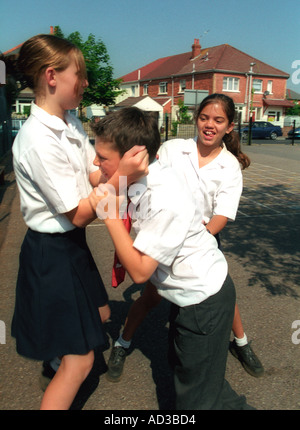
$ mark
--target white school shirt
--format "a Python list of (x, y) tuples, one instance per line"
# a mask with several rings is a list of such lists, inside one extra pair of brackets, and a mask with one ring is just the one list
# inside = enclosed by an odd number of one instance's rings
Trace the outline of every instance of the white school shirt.
[(230, 221), (234, 221), (238, 208), (243, 186), (243, 180), (240, 165), (236, 158), (226, 147), (224, 143), (222, 150), (216, 158), (206, 165), (200, 168), (198, 164), (197, 142), (193, 139), (175, 139), (164, 142), (159, 151), (159, 157), (162, 163), (166, 163), (183, 172), (187, 182), (194, 193), (200, 192), (199, 197), (199, 201), (202, 207), (204, 215), (203, 221), (207, 224), (214, 215), (221, 215), (227, 217)]
[(133, 225), (136, 235), (133, 246), (140, 251), (158, 261), (159, 265), (151, 277), (151, 281), (157, 288), (159, 294), (168, 300), (182, 307), (199, 303), (203, 301), (220, 290), (227, 275), (227, 263), (222, 253), (218, 248), (215, 238), (208, 233), (202, 222), (203, 215), (199, 206), (181, 174), (171, 167), (161, 164), (158, 159), (149, 166), (149, 174), (129, 187), (128, 195), (131, 201), (131, 206), (129, 210), (133, 213)]
[(83, 129), (80, 121), (72, 115), (67, 113), (65, 117), (68, 125), (61, 119), (48, 113), (33, 103), (31, 107), (31, 114), (20, 130), (13, 144), (13, 164), (20, 195), (21, 209), (25, 223), (31, 229), (39, 232), (56, 233), (62, 233), (76, 228), (64, 214), (78, 206), (79, 200), (88, 196), (92, 189), (89, 179), (89, 174), (98, 169), (93, 163), (95, 151)]

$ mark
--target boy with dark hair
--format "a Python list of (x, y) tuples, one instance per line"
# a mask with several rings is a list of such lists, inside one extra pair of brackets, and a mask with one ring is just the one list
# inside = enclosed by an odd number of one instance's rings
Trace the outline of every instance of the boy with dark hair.
[(136, 145), (145, 145), (149, 153), (149, 174), (129, 187), (128, 194), (136, 238), (132, 239), (126, 229), (118, 211), (109, 211), (119, 200), (111, 190), (102, 185), (90, 200), (93, 207), (104, 220), (114, 243), (119, 259), (135, 283), (142, 283), (150, 279), (160, 295), (171, 302), (170, 327), (171, 345), (171, 354), (173, 361), (177, 409), (250, 409), (244, 398), (237, 395), (224, 378), (235, 303), (235, 290), (232, 281), (227, 275), (227, 263), (215, 240), (202, 223), (201, 195), (193, 195), (184, 177), (172, 168), (163, 165), (155, 157), (160, 141), (157, 123), (154, 117), (135, 108), (126, 108), (109, 115), (94, 126), (96, 136), (95, 147), (97, 155), (94, 162), (108, 179), (117, 168), (124, 150)]

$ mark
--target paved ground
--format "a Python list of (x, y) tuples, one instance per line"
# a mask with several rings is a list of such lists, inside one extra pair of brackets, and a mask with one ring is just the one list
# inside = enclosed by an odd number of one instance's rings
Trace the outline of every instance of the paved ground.
[[(276, 144), (267, 142), (242, 147), (252, 160), (251, 167), (244, 172), (244, 189), (237, 220), (226, 227), (222, 238), (223, 246), (236, 287), (239, 306), (247, 335), (265, 367), (265, 375), (259, 379), (251, 377), (244, 371), (239, 362), (228, 354), (227, 378), (237, 392), (246, 395), (249, 403), (261, 410), (300, 410), (300, 251), (299, 247), (300, 207), (300, 144), (289, 145), (282, 141)], [(123, 379), (117, 384), (109, 383), (104, 375), (109, 350), (97, 353), (95, 368), (80, 392), (73, 408), (89, 410), (151, 410), (155, 411), (173, 409), (173, 392), (172, 381), (166, 359), (168, 303), (162, 302), (145, 321), (136, 334)], [(0, 161), (7, 165), (5, 185), (0, 187), (0, 359), (0, 410), (38, 410), (42, 395), (38, 382), (41, 364), (18, 356), (15, 351), (15, 342), (10, 336), (10, 325), (13, 311), (15, 282), (18, 268), (18, 256), (25, 229), (19, 210), (19, 202), (13, 173), (10, 167), (10, 157)], [(111, 320), (106, 326), (109, 340), (116, 336), (124, 320), (131, 303), (140, 294), (141, 286), (133, 285), (129, 278), (117, 289), (110, 288), (110, 270), (113, 254), (113, 246), (103, 224), (97, 220), (87, 228), (88, 240), (108, 290), (112, 312)]]

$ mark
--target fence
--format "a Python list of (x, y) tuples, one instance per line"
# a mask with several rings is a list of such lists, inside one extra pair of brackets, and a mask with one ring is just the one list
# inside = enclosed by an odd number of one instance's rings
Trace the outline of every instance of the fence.
[(12, 144), (11, 128), (8, 126), (8, 122), (6, 121), (1, 121), (0, 124), (0, 157), (1, 157), (11, 148)]
[(27, 118), (25, 117), (18, 117), (17, 119), (15, 118), (10, 119), (12, 120), (8, 120), (0, 122), (0, 157), (4, 155), (7, 151), (11, 149), (13, 142), (13, 141), (21, 127), (23, 125)]

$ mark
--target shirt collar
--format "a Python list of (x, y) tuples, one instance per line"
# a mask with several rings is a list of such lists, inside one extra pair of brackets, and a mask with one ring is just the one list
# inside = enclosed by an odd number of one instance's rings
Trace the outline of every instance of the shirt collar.
[(43, 109), (38, 106), (32, 101), (31, 110), (31, 114), (36, 117), (39, 121), (48, 127), (55, 131), (65, 132), (66, 136), (75, 139), (81, 138), (81, 134), (75, 122), (75, 118), (70, 114), (66, 111), (65, 117), (66, 123), (60, 118), (54, 115), (50, 114)]
[(58, 131), (62, 131), (62, 130), (66, 129), (67, 126), (64, 121), (60, 118), (54, 115), (52, 115), (47, 112), (32, 102), (31, 109), (31, 115), (35, 116), (38, 120), (48, 127), (49, 127)]
[[(217, 155), (217, 157), (205, 166), (203, 167), (208, 168), (210, 168), (211, 165), (219, 164), (221, 167), (225, 167), (226, 166), (225, 157), (223, 157), (231, 151), (228, 151), (224, 141), (222, 141), (222, 148), (221, 152)], [(182, 152), (185, 153), (191, 153), (196, 149), (197, 151), (197, 138), (196, 136), (193, 140), (195, 143), (195, 147), (194, 145), (190, 145), (190, 149), (188, 148), (183, 150)], [(197, 160), (197, 167), (198, 165), (198, 154), (196, 158), (195, 156), (195, 160)]]
[(149, 179), (149, 175), (155, 175), (155, 171), (160, 168), (159, 167), (159, 163), (157, 159), (155, 159), (149, 166), (148, 168), (149, 172), (147, 176), (145, 176), (141, 178), (133, 184), (129, 186), (128, 191), (128, 197), (134, 205), (137, 205), (147, 190), (148, 189)]

